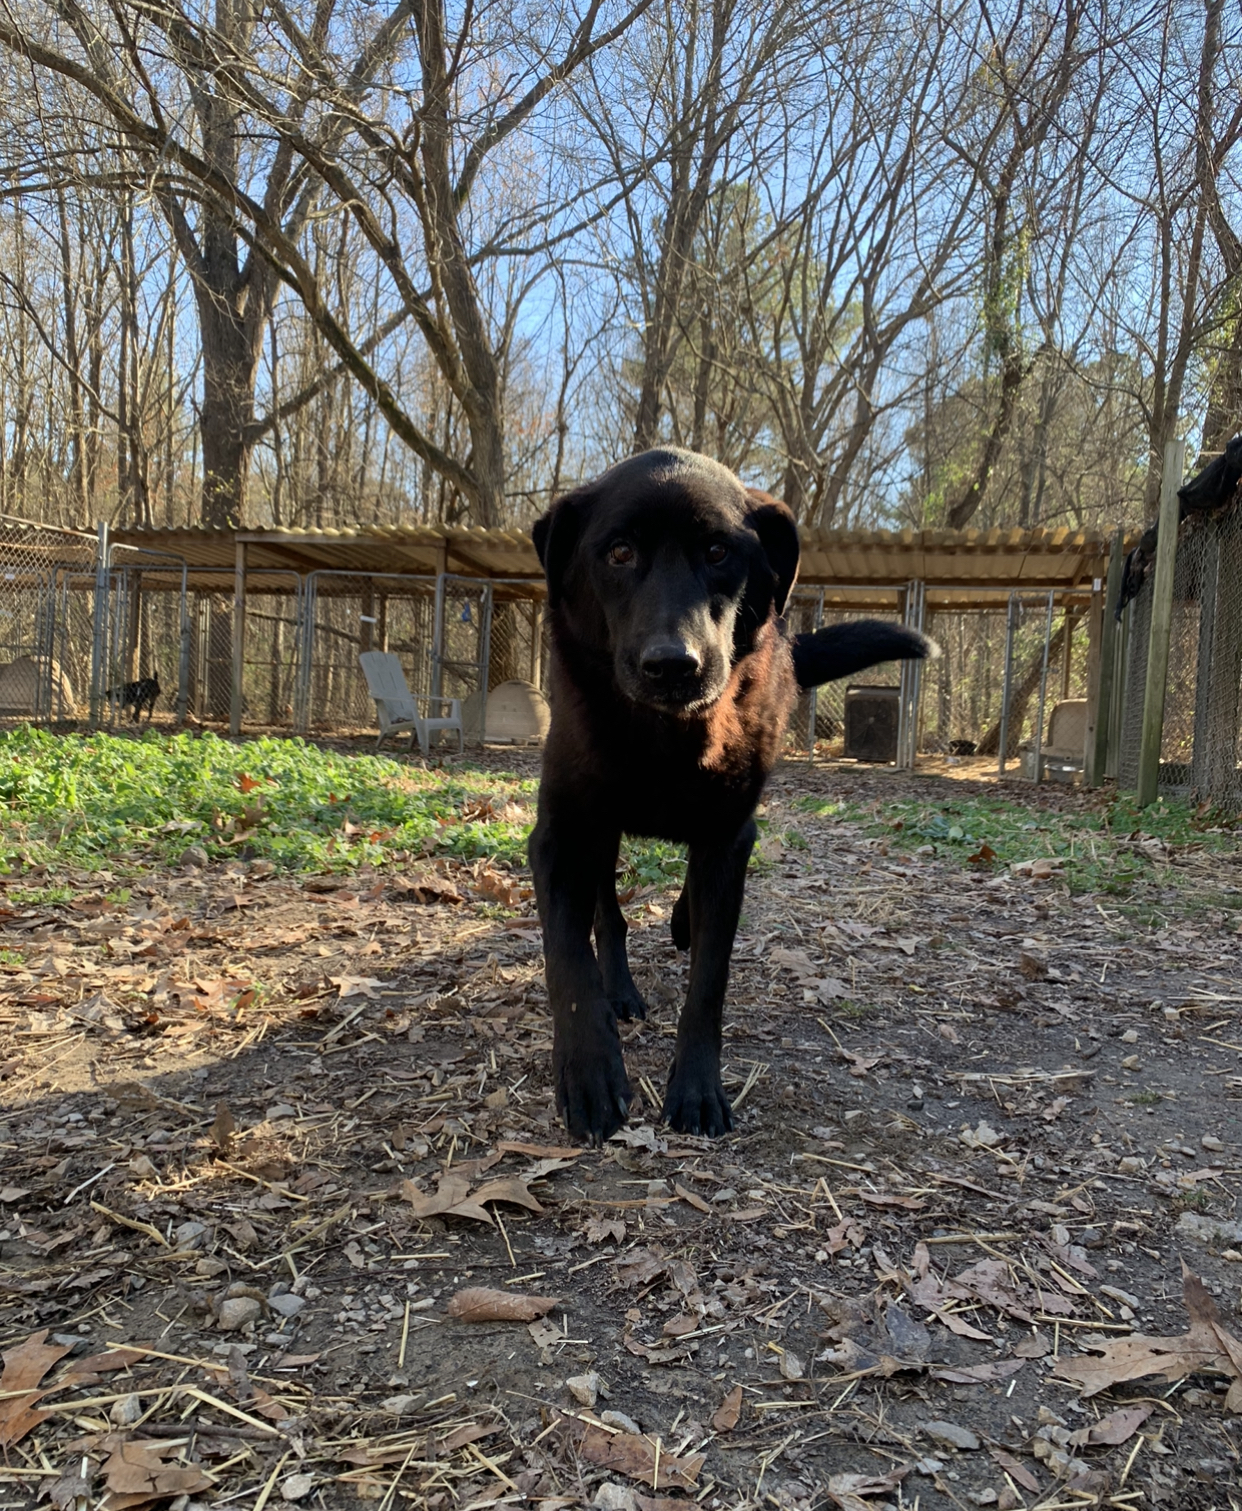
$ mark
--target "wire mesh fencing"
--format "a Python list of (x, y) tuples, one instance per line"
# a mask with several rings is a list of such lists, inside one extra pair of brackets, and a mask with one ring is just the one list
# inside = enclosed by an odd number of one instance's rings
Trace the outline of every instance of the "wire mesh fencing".
[[(291, 713), (293, 726), (303, 732), (369, 729), (375, 727), (375, 709), (359, 667), (358, 655), (375, 649), (397, 654), (411, 694), (422, 698), (436, 693), (433, 664), (437, 580), (432, 577), (321, 571), (307, 575), (297, 607), (296, 633), (288, 654), (296, 656)], [(273, 623), (266, 637), (271, 648), (263, 660), (269, 669), (286, 654), (276, 649), (278, 623)]]
[[(1187, 795), (1235, 810), (1242, 802), (1242, 772), (1239, 767), (1242, 672), (1242, 505), (1235, 503), (1214, 515), (1190, 516), (1180, 527), (1174, 570), (1168, 670), (1160, 744), (1158, 791), (1170, 795)], [(1154, 593), (1154, 573), (1150, 573), (1124, 611), (1125, 656), (1116, 774), (1119, 788), (1132, 790), (1138, 786)]]
[(93, 536), (0, 515), (0, 662), (0, 722), (71, 720), (82, 715), (90, 699), (91, 628), (70, 611), (68, 594), (79, 586), (88, 596), (93, 589), (98, 543)]

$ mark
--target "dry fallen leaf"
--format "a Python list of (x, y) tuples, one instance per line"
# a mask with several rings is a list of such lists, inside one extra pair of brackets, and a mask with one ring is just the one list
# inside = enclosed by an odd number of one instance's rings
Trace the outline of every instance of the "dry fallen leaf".
[(741, 1385), (736, 1385), (727, 1393), (711, 1419), (711, 1426), (718, 1434), (732, 1431), (736, 1426), (740, 1417), (743, 1398), (743, 1390)]
[(162, 1462), (163, 1458), (181, 1451), (183, 1444), (152, 1441), (121, 1442), (104, 1464), (102, 1470), (107, 1486), (107, 1495), (101, 1504), (104, 1511), (122, 1511), (152, 1499), (194, 1494), (212, 1487), (213, 1481), (195, 1466), (173, 1467)]
[(237, 1130), (237, 1124), (226, 1102), (221, 1102), (216, 1108), (216, 1117), (211, 1126), (211, 1141), (222, 1154), (228, 1153), (233, 1141), (233, 1135)]
[(60, 1384), (65, 1387), (84, 1383), (104, 1373), (129, 1367), (147, 1356), (147, 1350), (138, 1346), (128, 1347), (123, 1346), (103, 1353), (78, 1358), (71, 1363), (68, 1374), (61, 1378)]
[(589, 1244), (596, 1245), (609, 1241), (616, 1243), (622, 1242), (627, 1234), (624, 1219), (611, 1219), (603, 1217), (591, 1217), (588, 1222), (583, 1234)]
[(49, 1331), (44, 1329), (3, 1354), (4, 1365), (0, 1380), (0, 1447), (8, 1447), (18, 1442), (50, 1414), (34, 1409), (44, 1393), (37, 1390), (47, 1371), (69, 1351), (69, 1347), (44, 1343)]
[(542, 1317), (556, 1305), (558, 1298), (518, 1294), (482, 1287), (469, 1287), (458, 1292), (449, 1300), (446, 1310), (448, 1316), (468, 1322), (517, 1321), (529, 1322)]
[(712, 1211), (711, 1206), (700, 1196), (684, 1187), (680, 1183), (674, 1182), (674, 1191), (677, 1197), (702, 1213), (710, 1215)]
[(374, 999), (377, 995), (377, 989), (387, 985), (383, 980), (376, 978), (366, 978), (343, 975), (338, 977), (329, 977), (330, 982), (338, 987), (339, 998), (343, 999), (359, 995)]
[(1072, 1432), (1068, 1441), (1072, 1446), (1102, 1445), (1115, 1446), (1126, 1442), (1151, 1414), (1154, 1408), (1150, 1403), (1116, 1410), (1094, 1423)]
[(868, 1496), (891, 1495), (909, 1470), (904, 1466), (881, 1478), (857, 1473), (846, 1472), (830, 1475), (827, 1484), (827, 1493), (840, 1511), (871, 1511), (862, 1497)]
[(545, 1209), (532, 1194), (523, 1181), (514, 1177), (493, 1180), (478, 1188), (472, 1195), (470, 1199), (472, 1203), (481, 1206), (488, 1202), (503, 1202), (521, 1206), (538, 1214), (542, 1214)]
[(495, 1148), (499, 1154), (514, 1153), (536, 1159), (547, 1159), (570, 1160), (577, 1159), (587, 1151), (580, 1147), (542, 1145), (513, 1141), (500, 1141)]
[(701, 1453), (679, 1458), (660, 1450), (657, 1467), (655, 1445), (647, 1437), (624, 1433), (611, 1434), (602, 1427), (590, 1426), (578, 1447), (584, 1458), (600, 1467), (624, 1474), (656, 1489), (668, 1488), (693, 1489), (705, 1457)]
[(1183, 1264), (1183, 1289), (1190, 1325), (1186, 1334), (1172, 1337), (1153, 1337), (1137, 1334), (1100, 1343), (1097, 1354), (1059, 1359), (1050, 1376), (1081, 1385), (1084, 1398), (1126, 1381), (1157, 1375), (1173, 1383), (1194, 1371), (1224, 1375), (1237, 1383), (1242, 1380), (1242, 1346), (1221, 1325), (1215, 1304), (1200, 1279)]
[(1024, 1464), (1011, 1454), (999, 1448), (990, 1448), (990, 1453), (995, 1462), (1021, 1487), (1031, 1493), (1038, 1493), (1040, 1487), (1038, 1479)]
[(482, 1206), (468, 1200), (469, 1181), (460, 1175), (448, 1173), (441, 1176), (437, 1191), (433, 1196), (422, 1192), (409, 1180), (402, 1182), (401, 1192), (411, 1203), (416, 1217), (423, 1218), (439, 1215), (454, 1215), (492, 1224), (492, 1218)]
[(1022, 1359), (990, 1361), (968, 1366), (948, 1366), (930, 1371), (931, 1378), (950, 1383), (967, 1384), (989, 1383), (1010, 1377), (1024, 1367), (1026, 1361)]

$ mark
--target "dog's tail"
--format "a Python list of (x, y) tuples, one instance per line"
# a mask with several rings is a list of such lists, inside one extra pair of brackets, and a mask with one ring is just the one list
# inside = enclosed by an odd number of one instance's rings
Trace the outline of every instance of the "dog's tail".
[(805, 691), (887, 661), (937, 658), (941, 653), (937, 643), (918, 631), (896, 623), (864, 619), (827, 627), (794, 636), (791, 645), (796, 680), (799, 688)]

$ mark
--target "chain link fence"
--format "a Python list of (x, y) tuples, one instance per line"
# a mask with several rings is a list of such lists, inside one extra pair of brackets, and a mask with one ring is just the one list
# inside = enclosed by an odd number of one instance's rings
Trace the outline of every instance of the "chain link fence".
[[(1192, 796), (1232, 810), (1242, 805), (1242, 769), (1239, 765), (1242, 712), (1242, 504), (1235, 502), (1214, 515), (1190, 515), (1180, 526), (1175, 562), (1168, 670), (1157, 790), (1168, 795)], [(1116, 774), (1119, 788), (1133, 790), (1138, 784), (1155, 574), (1151, 571), (1122, 616), (1124, 677)]]
[(90, 700), (91, 636), (89, 621), (84, 624), (69, 612), (70, 596), (79, 585), (90, 596), (99, 542), (90, 535), (32, 523), (5, 515), (0, 518), (0, 721), (56, 721), (79, 718)]

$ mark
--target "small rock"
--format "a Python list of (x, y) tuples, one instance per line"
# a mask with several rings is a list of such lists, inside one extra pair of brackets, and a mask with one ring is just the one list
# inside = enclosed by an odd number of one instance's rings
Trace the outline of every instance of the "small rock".
[(589, 1409), (594, 1407), (598, 1398), (602, 1383), (596, 1370), (581, 1375), (568, 1378), (565, 1383), (568, 1390), (579, 1403)]
[(941, 1472), (944, 1467), (944, 1462), (933, 1457), (926, 1457), (918, 1460), (913, 1464), (914, 1472), (925, 1477), (931, 1477)]
[(980, 1441), (974, 1432), (953, 1423), (941, 1420), (936, 1420), (922, 1424), (922, 1431), (934, 1440), (962, 1450), (970, 1451), (979, 1449)]
[(672, 1194), (668, 1182), (661, 1179), (648, 1180), (646, 1193), (649, 1198), (667, 1197)]
[(804, 1378), (805, 1371), (802, 1362), (792, 1351), (786, 1349), (779, 1355), (779, 1368), (782, 1378), (788, 1381), (798, 1381)]
[(606, 1482), (598, 1488), (593, 1505), (603, 1511), (638, 1511), (638, 1504), (634, 1491), (628, 1487), (610, 1482)]
[(1204, 1134), (1200, 1141), (1201, 1147), (1205, 1150), (1214, 1152), (1223, 1150), (1225, 1147), (1224, 1142), (1219, 1138), (1210, 1134)]
[(1242, 1242), (1242, 1222), (1206, 1217), (1190, 1211), (1184, 1211), (1179, 1218), (1175, 1230), (1178, 1234), (1206, 1243), (1221, 1241), (1231, 1243)]
[(197, 1261), (195, 1267), (195, 1275), (207, 1279), (212, 1279), (226, 1272), (228, 1267), (226, 1262), (214, 1256), (205, 1256)]
[(1123, 1033), (1120, 1037), (1122, 1043), (1129, 1044), (1134, 1044), (1138, 1042), (1139, 1035), (1136, 1029), (1130, 1028)]
[(397, 1417), (410, 1413), (421, 1403), (423, 1397), (416, 1395), (405, 1393), (395, 1395), (386, 1399), (380, 1403), (380, 1410)]
[(158, 1173), (156, 1167), (148, 1156), (144, 1154), (136, 1156), (130, 1160), (127, 1167), (130, 1174), (140, 1180), (155, 1179)]
[(196, 844), (188, 847), (181, 855), (180, 862), (183, 866), (191, 866), (202, 868), (210, 864), (210, 858), (205, 848)]
[(187, 1221), (177, 1226), (173, 1231), (179, 1248), (183, 1250), (201, 1247), (204, 1236), (208, 1230), (206, 1224), (196, 1221)]
[(259, 1320), (262, 1314), (262, 1307), (258, 1301), (250, 1297), (235, 1297), (223, 1301), (220, 1306), (217, 1322), (220, 1330), (237, 1330), (253, 1324)]
[(1125, 1056), (1121, 1062), (1122, 1069), (1132, 1072), (1138, 1072), (1141, 1068), (1141, 1064), (1140, 1057), (1136, 1055)]
[(297, 1473), (287, 1476), (281, 1483), (281, 1494), (284, 1500), (291, 1502), (299, 1500), (306, 1496), (314, 1486), (314, 1476), (309, 1473)]
[(1141, 1158), (1134, 1156), (1123, 1156), (1118, 1163), (1118, 1172), (1122, 1174), (1138, 1174), (1143, 1171), (1144, 1165)]
[(291, 1294), (281, 1294), (269, 1298), (269, 1305), (273, 1311), (286, 1318), (291, 1318), (297, 1316), (306, 1304), (305, 1298)]
[(738, 1194), (736, 1189), (730, 1187), (726, 1187), (716, 1192), (711, 1199), (713, 1203), (724, 1205), (735, 1200)]
[(266, 1109), (265, 1117), (269, 1122), (283, 1119), (297, 1118), (297, 1109), (286, 1103), (277, 1103)]
[(1141, 1304), (1139, 1298), (1119, 1288), (1102, 1283), (1099, 1288), (1101, 1294), (1123, 1305), (1138, 1310)]
[(999, 1497), (996, 1491), (990, 1488), (986, 1488), (976, 1492), (968, 1492), (967, 1498), (973, 1503), (980, 1506), (994, 1506), (998, 1504)]
[(112, 1404), (109, 1411), (109, 1418), (116, 1426), (129, 1426), (138, 1420), (143, 1410), (140, 1397), (135, 1393), (124, 1395)]
[(641, 1435), (641, 1430), (636, 1421), (625, 1413), (615, 1410), (607, 1410), (600, 1414), (600, 1421), (619, 1430), (628, 1434), (637, 1436)]
[(85, 1352), (90, 1345), (90, 1338), (79, 1334), (55, 1333), (52, 1337), (52, 1342), (61, 1347), (68, 1350), (71, 1356)]

